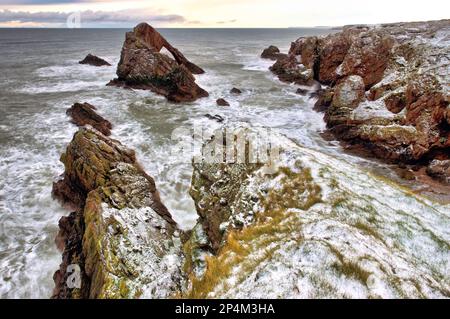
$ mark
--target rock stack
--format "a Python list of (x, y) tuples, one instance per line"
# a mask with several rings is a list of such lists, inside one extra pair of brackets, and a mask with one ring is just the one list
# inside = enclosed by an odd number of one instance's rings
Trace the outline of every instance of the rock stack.
[[(108, 85), (130, 88), (149, 90), (167, 97), (168, 100), (175, 102), (187, 102), (194, 101), (199, 98), (208, 96), (208, 93), (196, 84), (194, 74), (199, 74), (204, 73), (203, 69), (191, 62), (178, 50), (169, 44), (167, 40), (151, 26), (145, 23), (142, 23), (135, 27), (133, 31), (126, 34), (126, 38), (122, 49), (120, 61), (117, 70), (117, 79), (111, 81)], [(166, 49), (172, 54), (173, 58), (160, 52), (162, 48)]]

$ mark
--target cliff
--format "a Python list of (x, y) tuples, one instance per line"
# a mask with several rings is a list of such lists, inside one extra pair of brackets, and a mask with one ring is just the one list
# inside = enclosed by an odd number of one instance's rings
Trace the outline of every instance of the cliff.
[[(161, 202), (153, 179), (143, 171), (136, 160), (134, 151), (128, 149), (119, 142), (108, 137), (88, 126), (80, 128), (60, 159), (66, 167), (62, 179), (55, 183), (53, 189), (54, 196), (76, 210), (70, 216), (61, 218), (58, 242), (63, 251), (63, 261), (59, 270), (55, 275), (55, 285), (54, 298), (166, 298), (180, 290), (181, 280), (180, 266), (182, 261), (180, 237), (181, 233), (166, 207)], [(67, 268), (74, 265), (80, 268), (81, 287), (68, 287), (68, 280), (72, 272)]]
[[(343, 31), (326, 36), (301, 38), (292, 43), (288, 56), (278, 61), (270, 68), (281, 80), (303, 85), (321, 84), (324, 88), (318, 91), (319, 97), (316, 105), (317, 109), (325, 112), (325, 120), (330, 131), (339, 139), (346, 142), (347, 146), (362, 147), (380, 158), (400, 163), (427, 165), (434, 161), (441, 161), (441, 167), (448, 167), (450, 150), (450, 124), (449, 91), (450, 75), (448, 62), (450, 58), (450, 20), (440, 21), (390, 24), (375, 26), (354, 26), (344, 27)], [(449, 181), (446, 169), (439, 171), (440, 181)]]
[[(186, 257), (185, 271), (190, 272), (190, 284), (183, 296), (191, 298), (435, 298), (450, 297), (450, 283), (447, 277), (449, 245), (447, 207), (425, 201), (392, 183), (355, 168), (327, 155), (298, 146), (284, 136), (259, 129), (242, 126), (230, 131), (236, 136), (258, 136), (279, 150), (279, 156), (273, 159), (269, 171), (267, 166), (249, 161), (238, 163), (225, 162), (211, 163), (206, 158), (195, 163), (191, 191), (199, 216), (199, 221), (184, 249)], [(208, 153), (214, 144), (222, 141), (213, 140), (204, 146)], [(406, 197), (409, 202), (399, 206), (398, 199)]]
[[(153, 28), (144, 22), (135, 27), (133, 31), (126, 34), (126, 38), (122, 49), (121, 56), (117, 70), (117, 79), (111, 81), (108, 85), (129, 88), (149, 90), (167, 97), (168, 100), (175, 102), (187, 102), (194, 101), (199, 98), (208, 96), (207, 92), (196, 84), (193, 74), (199, 74), (204, 73), (203, 69), (197, 66), (185, 58), (181, 52), (169, 44), (167, 40)], [(167, 49), (172, 55), (173, 59), (167, 55), (160, 52), (162, 48)]]

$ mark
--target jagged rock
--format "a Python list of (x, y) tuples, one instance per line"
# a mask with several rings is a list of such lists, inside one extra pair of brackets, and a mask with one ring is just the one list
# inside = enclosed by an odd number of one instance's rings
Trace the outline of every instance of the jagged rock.
[[(141, 89), (147, 89), (159, 94), (166, 96), (170, 101), (177, 102), (186, 102), (193, 101), (199, 98), (208, 96), (207, 92), (198, 86), (192, 73), (203, 73), (204, 71), (200, 68), (186, 59), (178, 50), (173, 47), (153, 28), (144, 22), (135, 27), (133, 31), (126, 34), (126, 38), (122, 49), (121, 56), (117, 71), (118, 78), (112, 81), (107, 85), (130, 88)], [(173, 55), (174, 59), (160, 52), (161, 48), (165, 48)]]
[[(206, 157), (194, 163), (191, 193), (200, 219), (185, 247), (186, 269), (191, 275), (190, 285), (182, 297), (191, 298), (409, 298), (437, 298), (449, 296), (449, 284), (441, 279), (447, 272), (447, 254), (441, 252), (448, 244), (448, 237), (442, 236), (448, 228), (447, 207), (412, 196), (399, 207), (398, 199), (408, 195), (405, 191), (356, 167), (325, 154), (299, 146), (284, 136), (258, 128), (243, 126), (235, 129), (230, 141), (237, 141), (244, 134), (261, 136), (263, 140), (280, 149), (279, 155), (273, 159), (270, 171), (263, 163), (226, 161), (213, 162)], [(220, 133), (204, 146), (206, 155), (220, 143), (225, 147)], [(226, 144), (226, 148), (233, 149), (235, 145)], [(411, 236), (411, 228), (415, 235)]]
[(281, 81), (303, 85), (314, 85), (314, 72), (310, 69), (305, 66), (293, 55), (289, 55), (288, 57), (278, 60), (270, 69), (273, 73), (277, 75)]
[(427, 168), (426, 172), (429, 175), (447, 184), (450, 184), (450, 160), (433, 160)]
[(90, 54), (88, 54), (83, 60), (79, 61), (79, 64), (86, 64), (99, 67), (100, 66), (111, 66), (111, 64), (104, 60), (94, 55)]
[(103, 134), (107, 136), (111, 135), (112, 124), (101, 116), (96, 113), (96, 107), (88, 103), (75, 103), (72, 107), (67, 110), (67, 115), (71, 116), (73, 124), (80, 126), (90, 125)]
[(264, 49), (261, 55), (261, 58), (267, 59), (276, 60), (283, 58), (285, 58), (287, 55), (280, 52), (279, 48), (275, 46), (272, 45), (265, 49)]
[[(315, 105), (316, 110), (325, 111), (325, 120), (329, 129), (337, 138), (365, 148), (379, 158), (411, 163), (422, 163), (434, 158), (449, 159), (450, 150), (449, 103), (448, 85), (449, 81), (448, 64), (450, 57), (449, 35), (450, 31), (450, 20), (388, 24), (374, 27), (364, 26), (344, 26), (343, 31), (320, 37), (303, 37), (292, 43), (288, 58), (277, 61), (270, 69), (283, 81), (302, 84), (312, 79), (330, 87), (318, 92), (319, 99)], [(303, 72), (309, 77), (297, 76)], [(352, 84), (348, 81), (359, 78)]]
[(318, 37), (307, 37), (305, 38), (301, 38), (291, 44), (291, 47), (289, 51), (289, 55), (296, 56), (301, 56), (301, 62), (305, 67), (309, 69), (313, 69), (317, 61), (318, 56), (317, 47)]
[[(54, 184), (53, 191), (54, 196), (64, 202), (69, 202), (76, 208), (76, 212), (66, 218), (61, 219), (60, 237), (65, 243), (62, 263), (59, 270), (55, 275), (55, 298), (166, 298), (179, 291), (181, 283), (181, 254), (180, 231), (167, 209), (161, 202), (153, 179), (145, 173), (136, 161), (134, 152), (128, 149), (118, 142), (107, 137), (96, 130), (88, 127), (82, 127), (75, 135), (61, 159), (65, 167), (63, 179)], [(66, 282), (68, 277), (67, 266), (75, 264), (80, 267), (82, 277), (81, 288), (68, 289)]]
[(231, 94), (241, 94), (242, 92), (240, 89), (233, 87), (230, 91)]
[(230, 105), (225, 99), (221, 98), (218, 98), (216, 102), (218, 106), (230, 106)]

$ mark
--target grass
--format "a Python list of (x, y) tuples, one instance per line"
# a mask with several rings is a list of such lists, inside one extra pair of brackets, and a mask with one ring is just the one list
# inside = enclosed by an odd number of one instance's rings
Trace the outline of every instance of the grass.
[(383, 242), (384, 244), (384, 240), (382, 236), (376, 231), (372, 228), (365, 224), (359, 221), (353, 225), (353, 226), (358, 229), (367, 234)]
[[(288, 240), (292, 240), (292, 231), (296, 224), (298, 227), (298, 218), (295, 218), (294, 213), (287, 213), (279, 211), (273, 212), (265, 216), (259, 216), (258, 220), (255, 224), (240, 230), (233, 230), (228, 233), (225, 243), (220, 249), (216, 256), (206, 256), (206, 269), (205, 274), (200, 278), (196, 278), (191, 272), (190, 279), (192, 285), (190, 290), (186, 293), (184, 297), (192, 299), (208, 298), (209, 293), (220, 287), (232, 274), (233, 268), (240, 267), (240, 274), (237, 279), (238, 283), (243, 281), (249, 273), (265, 260), (270, 260), (275, 252), (280, 247), (277, 243), (274, 247), (268, 248), (271, 244)], [(253, 253), (264, 249), (262, 256), (257, 257), (253, 256)], [(222, 288), (223, 291), (228, 289), (226, 284)], [(298, 236), (296, 239), (301, 240)]]
[(368, 279), (371, 274), (371, 273), (365, 270), (361, 267), (356, 262), (343, 260), (338, 263), (334, 263), (332, 266), (337, 272), (342, 274), (347, 277), (351, 277), (356, 279), (360, 281), (364, 284), (366, 285)]
[[(302, 239), (300, 230), (301, 224), (297, 212), (292, 212), (292, 208), (303, 210), (307, 210), (315, 204), (321, 202), (321, 188), (314, 183), (309, 169), (302, 169), (298, 172), (294, 172), (288, 168), (281, 168), (279, 173), (276, 177), (281, 175), (280, 188), (270, 190), (267, 195), (260, 198), (263, 209), (256, 216), (253, 224), (240, 230), (236, 229), (228, 232), (225, 242), (215, 256), (206, 256), (206, 270), (203, 276), (198, 278), (191, 272), (190, 276), (191, 288), (182, 296), (191, 299), (208, 298), (213, 291), (226, 291), (230, 288), (226, 280), (230, 278), (237, 272), (234, 283), (238, 284), (245, 280), (262, 262), (274, 259), (280, 247), (292, 241), (300, 243)], [(185, 250), (193, 248), (187, 243)], [(188, 264), (187, 268), (192, 266)]]

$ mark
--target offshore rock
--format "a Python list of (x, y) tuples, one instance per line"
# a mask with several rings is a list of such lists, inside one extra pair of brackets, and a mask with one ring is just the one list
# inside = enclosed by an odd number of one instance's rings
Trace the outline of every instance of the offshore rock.
[[(175, 102), (187, 102), (194, 101), (199, 98), (208, 96), (208, 93), (196, 84), (193, 74), (205, 73), (202, 69), (186, 59), (178, 50), (170, 45), (156, 30), (146, 23), (142, 23), (135, 27), (133, 31), (126, 34), (126, 38), (122, 49), (120, 61), (117, 70), (118, 79), (112, 80), (108, 85), (129, 88), (149, 90), (162, 95), (166, 96), (168, 100)], [(172, 54), (173, 58), (160, 52), (162, 48), (166, 49)]]
[(88, 54), (83, 60), (79, 61), (79, 64), (85, 64), (99, 67), (100, 66), (111, 66), (111, 64), (103, 59), (91, 54)]
[(280, 52), (279, 48), (275, 46), (272, 45), (265, 49), (264, 49), (261, 55), (261, 58), (267, 59), (276, 60), (283, 58), (285, 58), (287, 55)]
[(220, 98), (216, 100), (216, 104), (219, 106), (230, 106), (229, 102), (222, 98)]

